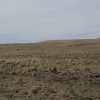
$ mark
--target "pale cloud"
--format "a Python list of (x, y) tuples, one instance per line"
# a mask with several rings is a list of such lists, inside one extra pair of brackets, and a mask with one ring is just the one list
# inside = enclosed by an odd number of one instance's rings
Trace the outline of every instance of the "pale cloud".
[(3, 42), (32, 42), (50, 39), (62, 39), (81, 38), (93, 38), (100, 37), (100, 0), (0, 0), (0, 40), (1, 44)]

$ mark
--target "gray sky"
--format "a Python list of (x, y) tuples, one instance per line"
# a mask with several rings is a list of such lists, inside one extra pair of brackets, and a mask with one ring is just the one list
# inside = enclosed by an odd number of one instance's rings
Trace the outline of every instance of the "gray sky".
[(34, 42), (43, 40), (54, 39), (68, 39), (87, 38), (96, 38), (100, 37), (100, 0), (0, 0), (0, 43), (7, 43), (30, 42)]

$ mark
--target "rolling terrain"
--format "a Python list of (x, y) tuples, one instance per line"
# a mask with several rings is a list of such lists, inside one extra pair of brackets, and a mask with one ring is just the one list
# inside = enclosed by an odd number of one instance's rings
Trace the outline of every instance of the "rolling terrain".
[(0, 47), (0, 100), (100, 100), (100, 39), (86, 39), (82, 40), (53, 40), (45, 41), (40, 43), (28, 44), (1, 44)]

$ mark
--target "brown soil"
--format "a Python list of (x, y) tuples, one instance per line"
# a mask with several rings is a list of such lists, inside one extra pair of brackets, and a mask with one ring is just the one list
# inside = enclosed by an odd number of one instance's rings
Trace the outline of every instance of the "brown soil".
[(40, 43), (34, 44), (14, 44), (10, 45), (4, 44), (6, 45), (0, 45), (0, 100), (100, 100), (100, 42), (99, 38), (94, 40), (83, 40), (63, 41), (48, 41)]

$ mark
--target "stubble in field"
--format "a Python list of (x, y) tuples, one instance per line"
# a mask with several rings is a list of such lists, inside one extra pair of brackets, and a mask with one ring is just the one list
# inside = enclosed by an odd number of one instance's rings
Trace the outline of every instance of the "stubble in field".
[(32, 44), (22, 44), (4, 45), (0, 45), (0, 100), (100, 100), (100, 39), (97, 39), (93, 40), (85, 40), (65, 41), (47, 41), (42, 43)]

